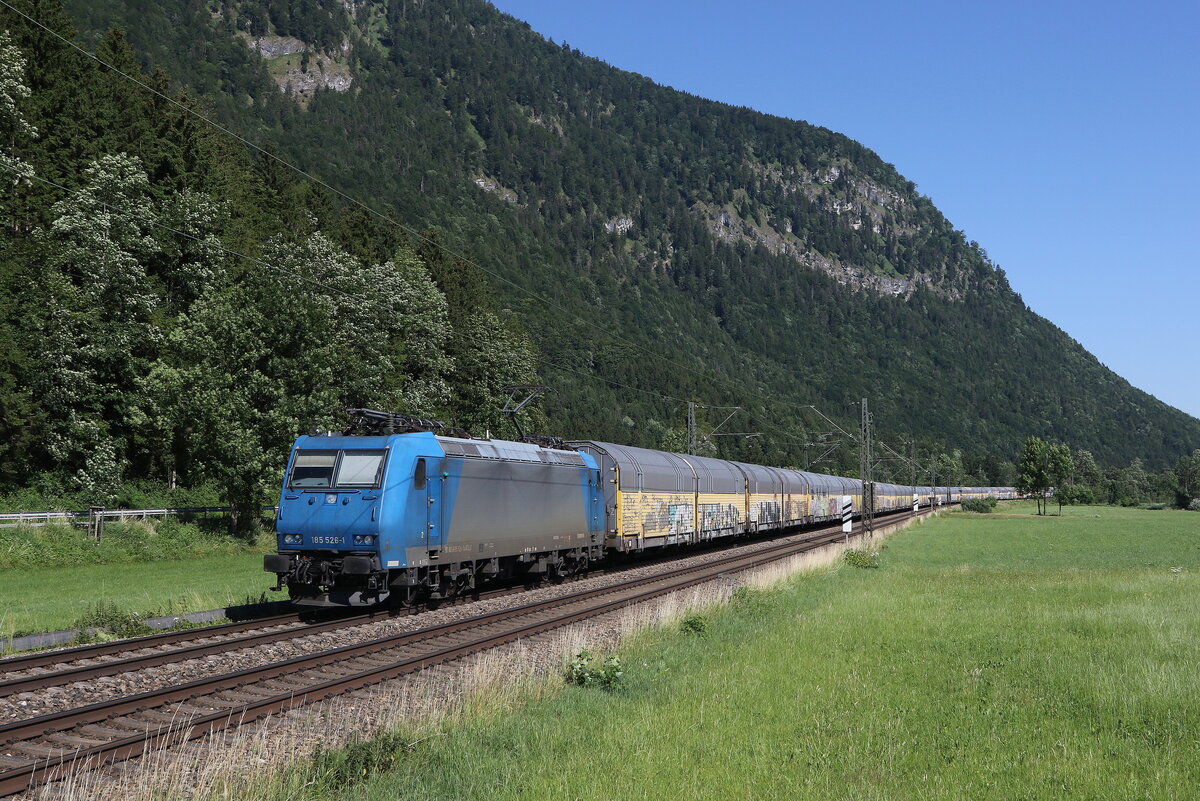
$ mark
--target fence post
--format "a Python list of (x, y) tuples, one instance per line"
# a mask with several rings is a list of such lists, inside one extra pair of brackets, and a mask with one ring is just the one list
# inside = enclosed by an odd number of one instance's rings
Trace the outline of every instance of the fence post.
[(89, 506), (89, 532), (97, 544), (101, 542), (103, 533), (104, 519), (104, 508), (99, 506)]

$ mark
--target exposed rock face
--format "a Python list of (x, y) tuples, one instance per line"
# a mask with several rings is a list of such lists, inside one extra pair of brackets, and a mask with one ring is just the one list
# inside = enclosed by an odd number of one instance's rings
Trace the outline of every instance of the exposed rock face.
[(875, 233), (879, 233), (890, 224), (898, 232), (911, 233), (912, 229), (889, 222), (889, 213), (901, 211), (906, 204), (898, 192), (881, 186), (865, 177), (851, 173), (849, 179), (852, 195), (849, 199), (833, 196), (830, 185), (846, 174), (845, 168), (835, 165), (830, 167), (817, 176), (803, 170), (792, 168), (786, 170), (777, 166), (747, 162), (747, 166), (764, 181), (781, 189), (785, 195), (800, 194), (812, 200), (823, 201), (834, 214), (857, 216), (850, 224), (857, 230), (868, 224)]
[(633, 228), (634, 222), (630, 217), (624, 216), (609, 219), (604, 224), (605, 229), (610, 233), (615, 233), (619, 235), (623, 235)]
[[(353, 84), (353, 77), (348, 66), (329, 55), (317, 51), (299, 38), (270, 35), (247, 40), (249, 46), (270, 63), (272, 75), (280, 90), (295, 97), (302, 105), (306, 105), (319, 87), (341, 92), (349, 91)], [(339, 50), (343, 54), (349, 51), (348, 41)]]
[(268, 59), (291, 54), (301, 53), (308, 49), (307, 45), (299, 39), (292, 37), (270, 36), (263, 36), (250, 41), (251, 48), (256, 50), (262, 57)]
[(349, 91), (353, 83), (353, 78), (348, 67), (340, 64), (320, 54), (313, 58), (307, 71), (297, 68), (275, 78), (282, 91), (293, 94), (305, 101), (311, 98), (318, 88), (326, 88), (341, 92)]
[(962, 293), (951, 287), (940, 286), (923, 273), (901, 278), (882, 276), (862, 267), (847, 264), (814, 251), (788, 230), (782, 232), (771, 226), (744, 219), (733, 209), (698, 202), (692, 206), (692, 211), (706, 221), (708, 229), (720, 240), (732, 244), (743, 242), (753, 246), (761, 245), (773, 254), (788, 256), (802, 266), (825, 273), (841, 284), (872, 291), (882, 295), (909, 296), (920, 284), (945, 297), (958, 298)]
[(473, 183), (484, 191), (496, 195), (501, 199), (519, 206), (517, 193), (503, 186), (494, 179), (484, 175), (480, 175), (473, 178)]
[(545, 117), (531, 113), (527, 118), (531, 124), (537, 125), (555, 133), (561, 138), (565, 138), (565, 132), (560, 120), (556, 117), (552, 115)]
[[(773, 254), (790, 257), (800, 265), (826, 273), (842, 284), (886, 295), (907, 297), (920, 285), (946, 298), (961, 299), (962, 289), (923, 272), (905, 276), (882, 274), (864, 265), (849, 264), (823, 255), (794, 233), (791, 220), (786, 217), (777, 218), (767, 205), (755, 202), (756, 189), (748, 185), (745, 190), (746, 206), (720, 205), (698, 201), (691, 206), (691, 211), (705, 221), (707, 228), (720, 240), (731, 244), (742, 243), (763, 247)], [(916, 232), (906, 221), (909, 203), (897, 191), (880, 185), (855, 171), (852, 165), (837, 163), (816, 172), (775, 164), (747, 161), (746, 166), (756, 175), (758, 186), (770, 186), (786, 197), (801, 197), (844, 219), (856, 231), (867, 227), (876, 235), (910, 236)]]

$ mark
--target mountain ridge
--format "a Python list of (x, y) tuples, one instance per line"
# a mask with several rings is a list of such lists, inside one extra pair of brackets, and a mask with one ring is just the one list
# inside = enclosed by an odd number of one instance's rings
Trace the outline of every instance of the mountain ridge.
[[(830, 129), (680, 93), (553, 43), (483, 2), (357, 3), (325, 38), (346, 37), (352, 83), (344, 93), (317, 88), (303, 103), (280, 92), (268, 65), (243, 37), (268, 33), (319, 40), (294, 14), (280, 30), (265, 3), (170, 3), (174, 29), (118, 0), (66, 3), (89, 37), (114, 23), (126, 28), (146, 67), (160, 66), (211, 103), (216, 112), (346, 192), (419, 227), (433, 228), (479, 263), (536, 295), (494, 282), (508, 309), (530, 330), (543, 358), (542, 377), (571, 400), (550, 400), (545, 407), (553, 431), (659, 446), (680, 421), (678, 404), (653, 394), (746, 407), (747, 425), (770, 429), (771, 443), (722, 443), (730, 455), (794, 464), (820, 425), (792, 409), (814, 402), (844, 420), (848, 402), (870, 396), (883, 431), (1013, 458), (1022, 437), (1033, 434), (1092, 449), (1110, 465), (1136, 457), (1161, 465), (1200, 442), (1200, 422), (1129, 385), (1053, 324), (1029, 310), (998, 268), (879, 154)], [(652, 365), (633, 348), (595, 333), (599, 324), (664, 355)], [(533, 297), (546, 297), (583, 319), (565, 319)], [(600, 388), (577, 373), (596, 373), (609, 384)], [(341, 3), (317, 3), (331, 20)], [(266, 23), (252, 21), (256, 8), (266, 8)]]

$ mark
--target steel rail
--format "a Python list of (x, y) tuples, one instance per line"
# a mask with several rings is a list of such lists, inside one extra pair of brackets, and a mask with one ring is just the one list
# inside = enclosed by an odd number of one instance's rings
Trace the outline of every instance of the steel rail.
[(95, 722), (109, 716), (147, 707), (145, 701), (158, 698), (168, 703), (178, 697), (193, 697), (196, 690), (206, 691), (232, 682), (231, 686), (240, 686), (246, 677), (268, 678), (304, 667), (315, 666), (392, 646), (416, 642), (429, 637), (452, 633), (482, 625), (520, 613), (529, 613), (598, 595), (628, 589), (631, 585), (667, 579), (677, 575), (713, 568), (725, 569), (728, 564), (778, 552), (814, 542), (818, 545), (827, 544), (830, 533), (823, 530), (812, 537), (778, 544), (751, 554), (732, 555), (716, 561), (676, 569), (648, 579), (632, 579), (625, 582), (534, 602), (526, 605), (477, 615), (448, 623), (390, 635), (265, 665), (192, 681), (184, 684), (93, 704), (84, 707), (52, 713), (23, 721), (0, 725), (0, 743), (29, 738), (34, 731), (48, 732), (61, 730), (80, 723)]
[(102, 643), (85, 645), (50, 651), (43, 651), (0, 659), (0, 674), (55, 665), (65, 662), (96, 658), (128, 651), (171, 645), (212, 636), (219, 636), (292, 623), (303, 622), (298, 612), (283, 615), (166, 632)]
[[(388, 615), (386, 609), (374, 612), (345, 617), (274, 631), (260, 632), (212, 643), (200, 643), (175, 649), (131, 656), (115, 661), (92, 665), (87, 665), (12, 679), (0, 683), (0, 698), (47, 687), (72, 683), (220, 653), (230, 652), (280, 641), (319, 634), (328, 631), (365, 625)], [(108, 653), (138, 650), (151, 646), (127, 644), (127, 648)], [(234, 632), (214, 632), (210, 629), (205, 637)], [(303, 622), (299, 614), (285, 617), (294, 618), (294, 622)], [(91, 657), (73, 656), (70, 661)], [(277, 625), (291, 621), (283, 618)], [(0, 669), (8, 667), (0, 662)]]
[[(122, 673), (321, 633), (339, 628), (363, 625), (378, 617), (395, 616), (396, 610), (378, 608), (362, 614), (336, 617), (326, 621), (310, 622), (303, 620), (304, 615), (313, 615), (313, 611), (300, 611), (277, 616), (143, 636), (136, 638), (14, 657), (0, 660), (0, 675), (153, 648), (297, 623), (308, 624), (275, 632), (264, 633), (139, 655), (100, 664), (73, 667), (0, 681), (0, 697)], [(742, 546), (745, 542), (707, 542), (710, 552)], [(673, 555), (642, 560), (625, 568), (655, 564), (680, 558)], [(484, 597), (494, 597), (518, 591), (511, 587), (501, 587), (480, 594)], [(611, 571), (602, 569), (590, 571), (590, 575), (603, 574)]]
[[(102, 764), (140, 754), (155, 743), (169, 744), (195, 738), (257, 718), (367, 686), (478, 651), (537, 634), (717, 578), (724, 573), (747, 570), (839, 540), (844, 536), (836, 525), (801, 540), (793, 540), (748, 554), (733, 555), (704, 564), (674, 569), (653, 578), (637, 579), (417, 630), (172, 687), (0, 726), (0, 741), (12, 744), (6, 750), (36, 754), (36, 758), (0, 755), (0, 784), (0, 796), (23, 791), (35, 781), (52, 781), (74, 766)], [(316, 681), (283, 691), (253, 685), (319, 667)], [(125, 729), (145, 726), (140, 732), (93, 726), (82, 736), (63, 735), (67, 730), (142, 712), (158, 720), (127, 719), (113, 724)], [(451, 637), (451, 642), (435, 649), (386, 659), (383, 665), (378, 664), (385, 650), (400, 651), (417, 643)], [(481, 635), (467, 642), (455, 642), (451, 635), (470, 629)], [(206, 704), (204, 697), (231, 690), (239, 691), (237, 700), (213, 698)], [(583, 603), (586, 607), (544, 618), (544, 612)], [(508, 620), (518, 623), (496, 635), (482, 632)], [(348, 675), (328, 677), (331, 663), (351, 671)], [(619, 597), (587, 606), (588, 601), (614, 595)], [(115, 739), (98, 743), (96, 730)], [(155, 710), (177, 703), (173, 714)], [(50, 737), (52, 746), (28, 742)], [(365, 657), (366, 668), (348, 661)], [(896, 523), (912, 517), (911, 512), (896, 519)]]

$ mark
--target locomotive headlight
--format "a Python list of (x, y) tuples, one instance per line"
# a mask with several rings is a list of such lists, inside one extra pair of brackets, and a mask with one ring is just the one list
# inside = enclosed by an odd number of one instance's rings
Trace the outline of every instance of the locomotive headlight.
[(373, 535), (359, 534), (361, 535), (353, 535), (353, 541), (354, 545), (370, 545), (374, 544), (376, 537)]
[(285, 545), (299, 545), (303, 544), (303, 536), (299, 534), (285, 534), (282, 539)]

